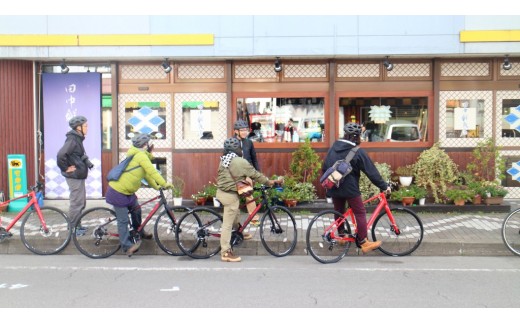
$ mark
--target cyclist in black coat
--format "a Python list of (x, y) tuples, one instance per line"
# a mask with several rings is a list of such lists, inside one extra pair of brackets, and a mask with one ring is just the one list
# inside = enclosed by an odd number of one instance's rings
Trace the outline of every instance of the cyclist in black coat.
[[(381, 189), (382, 191), (389, 190), (389, 186), (383, 179), (372, 161), (366, 152), (360, 147), (350, 162), (353, 168), (351, 173), (345, 177), (339, 187), (334, 187), (328, 191), (328, 195), (332, 198), (335, 210), (341, 213), (346, 211), (346, 201), (352, 209), (356, 218), (358, 234), (357, 241), (364, 253), (377, 249), (381, 245), (381, 241), (372, 242), (367, 240), (367, 229), (366, 210), (361, 195), (359, 187), (359, 183), (361, 172), (365, 173), (372, 183)], [(344, 138), (337, 140), (329, 150), (322, 167), (323, 173), (334, 164), (337, 160), (344, 159), (352, 148), (360, 144), (361, 126), (356, 123), (347, 123), (344, 127)], [(338, 229), (340, 234), (344, 234), (344, 227)]]

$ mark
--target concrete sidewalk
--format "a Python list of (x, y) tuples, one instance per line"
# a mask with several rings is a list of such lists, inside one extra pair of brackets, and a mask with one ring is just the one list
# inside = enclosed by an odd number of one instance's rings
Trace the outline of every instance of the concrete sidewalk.
[[(517, 201), (509, 201), (507, 207), (500, 212), (476, 212), (466, 213), (441, 211), (443, 212), (422, 212), (414, 207), (414, 210), (422, 220), (424, 229), (424, 237), (421, 245), (411, 256), (514, 256), (503, 243), (501, 236), (501, 228), (503, 220), (508, 213), (510, 209), (518, 206)], [(293, 255), (306, 255), (305, 233), (310, 219), (319, 211), (306, 210), (291, 210), (296, 218), (298, 233), (298, 243)], [(268, 254), (262, 245), (259, 238), (259, 231), (257, 227), (250, 226), (244, 231), (253, 234), (253, 239), (242, 243), (234, 249), (239, 256), (264, 255)], [(31, 254), (22, 243), (16, 225), (12, 230), (14, 236), (5, 240), (0, 243), (0, 254)], [(154, 240), (144, 240), (138, 256), (150, 254), (157, 255), (166, 255), (156, 244)], [(65, 211), (68, 207), (68, 201), (45, 201), (45, 206), (55, 206)], [(102, 200), (88, 200), (87, 208), (98, 206), (109, 206)], [(72, 242), (61, 254), (79, 254)], [(13, 217), (13, 213), (3, 213), (1, 217), (6, 217), (2, 222), (5, 226), (8, 219)], [(154, 218), (147, 226), (149, 232), (153, 232)], [(356, 248), (352, 246), (349, 255), (356, 255)], [(369, 255), (384, 255), (378, 250)], [(333, 205), (320, 206), (325, 209), (331, 209)], [(151, 209), (144, 207), (143, 216)], [(491, 209), (484, 205), (482, 210)], [(122, 251), (115, 254), (122, 256)]]

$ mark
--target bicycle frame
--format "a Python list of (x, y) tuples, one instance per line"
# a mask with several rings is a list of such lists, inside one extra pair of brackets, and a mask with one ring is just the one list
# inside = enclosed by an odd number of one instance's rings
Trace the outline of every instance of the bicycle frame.
[[(43, 217), (37, 200), (36, 193), (33, 188), (29, 193), (23, 195), (6, 201), (0, 204), (1, 205), (8, 205), (11, 201), (19, 200), (25, 198), (30, 197), (28, 204), (22, 209), (8, 225), (5, 230), (9, 232), (12, 227), (20, 220), (30, 207), (34, 207), (34, 211), (35, 210), (42, 225), (43, 232), (49, 232), (45, 221)], [(0, 216), (0, 227), (2, 223)]]
[(256, 207), (251, 214), (250, 213), (242, 225), (239, 222), (239, 227), (236, 231), (240, 233), (242, 233), (244, 230), (249, 224), (255, 215), (257, 215), (262, 207), (264, 206), (269, 207), (270, 205), (267, 196), (266, 192), (266, 188), (267, 187), (263, 186), (259, 188), (254, 188), (254, 190), (259, 191), (261, 191), (261, 197), (259, 197), (255, 198), (250, 201), (246, 201), (246, 203), (240, 206), (242, 207), (249, 203), (261, 201), (258, 203)]
[[(330, 232), (332, 240), (333, 239), (344, 241), (356, 242), (357, 230), (357, 224), (354, 213), (351, 208), (348, 208), (344, 214), (328, 227), (326, 228), (325, 232)], [(371, 197), (363, 201), (365, 205), (377, 199), (380, 201), (372, 213), (367, 223), (367, 228), (371, 228), (375, 220), (382, 210), (384, 209), (389, 218), (391, 224), (397, 235), (401, 234), (400, 232), (389, 206), (388, 201), (384, 192), (382, 192), (377, 195)], [(354, 232), (346, 236), (336, 236), (336, 230), (331, 230), (331, 228), (335, 226), (337, 228), (343, 225), (347, 221), (349, 216), (350, 217), (354, 230)]]

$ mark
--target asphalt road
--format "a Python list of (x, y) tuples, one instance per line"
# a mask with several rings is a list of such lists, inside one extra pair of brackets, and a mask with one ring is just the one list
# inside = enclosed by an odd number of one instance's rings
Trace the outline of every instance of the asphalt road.
[(63, 256), (3, 255), (0, 270), (0, 307), (7, 308), (141, 308), (260, 308), (488, 308), (520, 308), (520, 257), (377, 257), (367, 256), (347, 257), (335, 264), (324, 265), (317, 262), (310, 256), (292, 256), (281, 258), (257, 256), (249, 257), (240, 263), (223, 263), (216, 257), (204, 260), (193, 260), (187, 257), (137, 256), (130, 258), (123, 256), (114, 256), (108, 259), (94, 260), (78, 255)]

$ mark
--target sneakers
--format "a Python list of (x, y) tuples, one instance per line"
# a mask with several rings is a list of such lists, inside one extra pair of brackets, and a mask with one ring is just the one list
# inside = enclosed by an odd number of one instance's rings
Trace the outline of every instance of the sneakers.
[(76, 227), (76, 236), (84, 236), (87, 230), (88, 230), (87, 228), (80, 225)]
[(147, 232), (143, 229), (140, 233), (141, 238), (144, 239), (149, 240), (153, 238), (153, 234)]
[(256, 214), (250, 222), (251, 225), (259, 227), (258, 226), (260, 225), (259, 216), (257, 215)]
[(382, 243), (379, 241), (372, 242), (365, 238), (364, 241), (363, 241), (360, 243), (362, 252), (365, 253), (372, 251), (380, 247)]
[(243, 240), (249, 240), (253, 238), (253, 235), (248, 233), (243, 233)]
[(240, 262), (241, 260), (241, 258), (239, 256), (235, 255), (231, 249), (230, 249), (225, 252), (225, 253), (221, 255), (221, 260), (224, 262)]
[(129, 257), (130, 257), (136, 252), (137, 252), (141, 244), (141, 240), (139, 240), (134, 244), (126, 251), (126, 255)]

